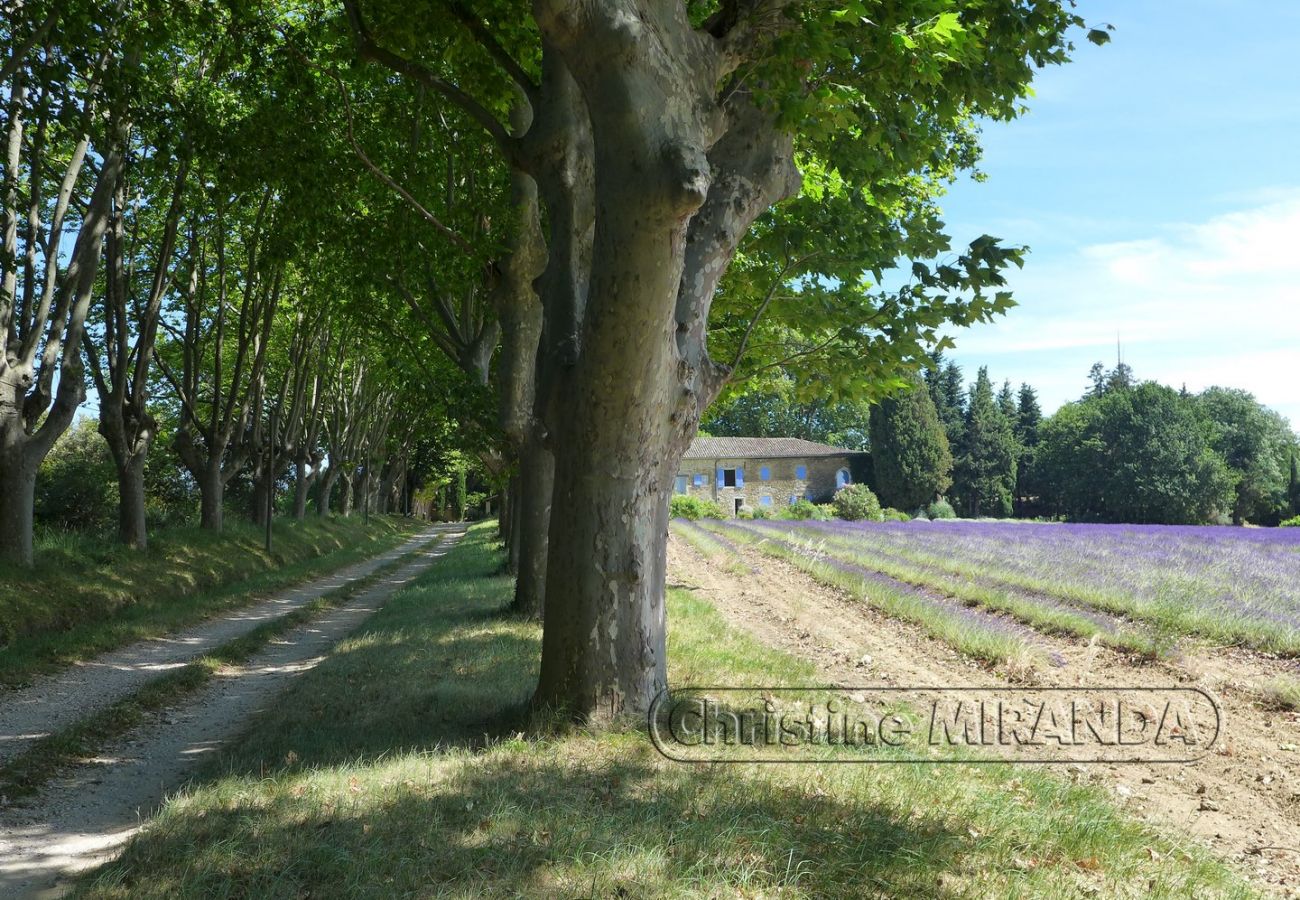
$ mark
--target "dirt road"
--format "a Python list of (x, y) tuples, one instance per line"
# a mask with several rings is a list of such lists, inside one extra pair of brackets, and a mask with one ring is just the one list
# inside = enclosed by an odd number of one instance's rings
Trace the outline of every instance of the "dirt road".
[[(1045, 686), (1153, 687), (1200, 686), (1216, 694), (1224, 714), (1224, 739), (1217, 750), (1195, 764), (1098, 764), (1055, 767), (1066, 777), (1104, 785), (1130, 813), (1167, 831), (1181, 831), (1231, 862), (1265, 890), (1287, 897), (1300, 897), (1300, 751), (1300, 714), (1263, 709), (1251, 688), (1283, 663), (1236, 651), (1186, 654), (1174, 661), (1150, 662), (1128, 658), (1103, 646), (1043, 634), (1045, 647), (1062, 658), (1065, 665), (1043, 667), (1033, 673), (1035, 683)], [(758, 574), (739, 574), (710, 562), (679, 537), (670, 541), (669, 583), (697, 591), (712, 602), (730, 623), (768, 644), (816, 662), (829, 685), (923, 685), (1008, 684), (1025, 673), (987, 670), (911, 625), (889, 617), (842, 592), (825, 586), (791, 565), (744, 546), (740, 558)]]
[(147, 725), (101, 749), (99, 757), (51, 781), (33, 801), (20, 808), (0, 811), (0, 898), (61, 896), (65, 877), (103, 861), (140, 827), (169, 791), (176, 789), (199, 762), (241, 729), (284, 688), (289, 679), (319, 663), (332, 646), (355, 629), (398, 591), (435, 563), (464, 533), (445, 533), (442, 542), (415, 551), (397, 570), (379, 577), (349, 600), (275, 640), (242, 665), (222, 672), (180, 706), (158, 714)]

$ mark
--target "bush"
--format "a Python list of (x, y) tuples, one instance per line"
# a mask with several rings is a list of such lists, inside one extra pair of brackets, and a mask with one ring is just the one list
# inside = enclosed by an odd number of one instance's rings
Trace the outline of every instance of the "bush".
[(772, 518), (772, 513), (769, 507), (760, 506), (753, 508), (750, 512), (750, 518), (758, 520), (767, 520)]
[(826, 510), (806, 499), (802, 498), (782, 509), (777, 518), (789, 520), (809, 520), (826, 521), (833, 517)]
[(682, 518), (691, 520), (708, 519), (721, 519), (725, 517), (722, 507), (717, 502), (693, 496), (681, 494), (674, 494), (670, 500), (670, 517), (675, 518)]
[(947, 500), (940, 499), (930, 504), (927, 510), (928, 519), (952, 519), (956, 518), (956, 514), (951, 504)]
[(118, 508), (117, 475), (107, 443), (98, 433), (96, 421), (86, 417), (60, 437), (39, 468), (34, 503), (34, 517), (37, 524), (54, 530), (93, 533), (108, 531), (116, 520)]
[(904, 522), (911, 521), (913, 517), (906, 513), (896, 509), (890, 508), (882, 509), (882, 515), (883, 521), (891, 521)]
[(1295, 516), (1279, 523), (1281, 527), (1300, 527), (1300, 515)]
[(865, 484), (850, 484), (835, 492), (833, 504), (834, 513), (838, 518), (851, 521), (867, 520), (874, 521), (883, 521), (881, 506), (876, 496)]

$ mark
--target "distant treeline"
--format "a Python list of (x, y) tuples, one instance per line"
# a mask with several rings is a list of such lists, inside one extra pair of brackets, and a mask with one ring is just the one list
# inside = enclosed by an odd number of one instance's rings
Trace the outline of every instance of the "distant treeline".
[(924, 375), (877, 405), (801, 401), (791, 381), (777, 382), (771, 389), (740, 396), (711, 411), (702, 426), (711, 434), (789, 434), (871, 451), (873, 487), (884, 505), (910, 511), (944, 496), (965, 516), (1066, 518), (1081, 521), (1184, 524), (1277, 524), (1300, 513), (1300, 442), (1287, 420), (1244, 391), (1214, 386), (1198, 394), (1136, 379), (1129, 365), (1093, 365), (1088, 392), (1048, 417), (1043, 416), (1035, 389), (1029, 385), (995, 387), (984, 366), (968, 386), (959, 367), (936, 353)]

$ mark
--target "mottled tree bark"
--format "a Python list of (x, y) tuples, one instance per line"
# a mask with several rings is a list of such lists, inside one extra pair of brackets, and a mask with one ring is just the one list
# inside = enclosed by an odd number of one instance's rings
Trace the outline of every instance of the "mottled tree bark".
[[(757, 214), (798, 188), (791, 143), (739, 88), (719, 102), (717, 88), (733, 63), (724, 42), (691, 27), (682, 4), (668, 0), (625, 0), (600, 4), (538, 3), (539, 23), (581, 90), (594, 142), (594, 234), (586, 302), (570, 333), (555, 331), (554, 364), (538, 388), (549, 393), (548, 427), (556, 459), (547, 569), (547, 622), (536, 704), (586, 719), (643, 714), (666, 685), (664, 592), (668, 496), (681, 457), (697, 429), (700, 414), (725, 382), (728, 371), (709, 360), (705, 343), (709, 302), (741, 239)], [(545, 294), (549, 319), (552, 304), (564, 299)]]

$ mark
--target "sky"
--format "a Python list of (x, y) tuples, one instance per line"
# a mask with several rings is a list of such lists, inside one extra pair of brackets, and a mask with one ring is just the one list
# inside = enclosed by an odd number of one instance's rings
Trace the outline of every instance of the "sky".
[(1198, 391), (1212, 384), (1246, 389), (1300, 428), (1300, 72), (1294, 38), (1300, 31), (1300, 2), (1293, 0), (1080, 0), (1078, 11), (1091, 24), (1113, 24), (1112, 43), (1100, 48), (1079, 40), (1074, 63), (1041, 72), (1027, 115), (1011, 123), (989, 123), (983, 133), (985, 183), (966, 180), (954, 186), (943, 206), (956, 248), (985, 233), (1031, 248), (1024, 268), (1007, 276), (1019, 306), (999, 321), (953, 333), (958, 348), (949, 355), (973, 378), (977, 366), (987, 365), (994, 380), (1035, 385), (1046, 412), (1083, 394), (1092, 362), (1115, 363), (1118, 341), (1136, 376)]

